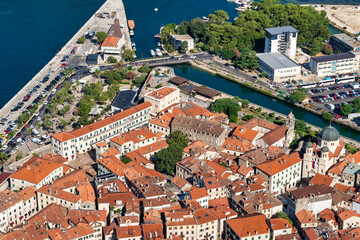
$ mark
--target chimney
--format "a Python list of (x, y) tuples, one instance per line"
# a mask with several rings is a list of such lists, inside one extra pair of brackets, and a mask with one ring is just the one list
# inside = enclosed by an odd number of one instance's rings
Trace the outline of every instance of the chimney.
[(27, 165), (27, 169), (30, 170), (31, 168), (31, 166), (29, 165)]

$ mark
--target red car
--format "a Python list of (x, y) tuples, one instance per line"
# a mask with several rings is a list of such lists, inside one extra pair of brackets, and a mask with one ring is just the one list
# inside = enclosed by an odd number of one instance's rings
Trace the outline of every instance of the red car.
[(24, 128), (28, 128), (28, 124), (26, 124), (25, 123)]
[(61, 63), (61, 66), (67, 66), (67, 63)]
[(7, 134), (9, 134), (9, 130), (8, 132), (7, 128), (4, 132)]
[(77, 47), (75, 47), (71, 50), (71, 54), (74, 55), (75, 55), (77, 51)]

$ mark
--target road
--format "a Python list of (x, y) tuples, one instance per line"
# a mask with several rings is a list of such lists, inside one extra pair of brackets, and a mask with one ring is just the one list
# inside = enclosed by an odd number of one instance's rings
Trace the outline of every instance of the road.
[[(49, 89), (49, 84), (45, 83), (39, 87), (38, 92), (42, 91), (48, 86), (47, 96), (43, 96), (45, 101), (27, 123), (7, 144), (6, 153), (15, 154), (17, 149), (26, 144), (29, 151), (35, 147), (39, 147), (39, 145), (31, 146), (35, 144), (31, 141), (32, 137), (28, 132), (27, 128), (36, 128), (38, 123), (42, 121), (46, 113), (47, 103), (50, 103), (55, 94), (51, 94), (52, 89), (56, 89), (55, 92), (59, 90), (65, 81), (71, 84), (75, 82), (75, 80), (84, 77), (89, 74), (90, 74), (85, 62), (85, 57), (83, 57), (81, 53), (85, 52), (95, 46), (90, 44), (86, 44), (87, 47), (80, 50), (77, 55), (70, 55), (68, 61), (68, 66), (72, 66), (72, 69), (76, 69), (71, 76), (58, 81)], [(211, 66), (219, 69), (219, 71), (225, 72), (234, 75), (251, 82), (259, 84), (263, 86), (268, 86), (268, 83), (248, 75), (235, 69), (221, 61), (216, 61), (213, 55), (206, 53), (199, 53), (201, 54), (185, 55), (175, 57), (155, 58), (145, 59), (130, 63), (123, 64), (127, 67), (128, 65), (139, 66), (146, 64), (152, 67), (164, 65), (173, 65), (185, 63), (195, 59), (202, 62), (211, 64)], [(30, 104), (39, 96), (33, 93), (30, 98), (23, 107), (14, 112), (11, 117), (5, 122), (4, 126), (0, 126), (0, 132), (3, 132), (9, 125), (9, 121), (15, 121), (26, 108)], [(60, 73), (65, 71), (63, 67), (59, 67), (56, 71), (53, 71), (48, 81), (46, 81), (51, 83)], [(101, 69), (112, 69), (114, 66), (101, 66)], [(50, 144), (50, 138), (43, 139), (45, 144)], [(43, 130), (38, 129), (41, 133), (40, 135), (46, 134)], [(20, 137), (23, 141), (16, 142)], [(19, 98), (19, 102), (23, 101)]]

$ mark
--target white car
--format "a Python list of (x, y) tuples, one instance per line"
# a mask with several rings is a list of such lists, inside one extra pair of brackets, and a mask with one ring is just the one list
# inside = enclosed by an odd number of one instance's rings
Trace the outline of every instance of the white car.
[(16, 141), (19, 143), (22, 141), (21, 137), (20, 139), (19, 137)]
[(16, 153), (16, 150), (14, 149), (9, 153), (12, 155)]
[(2, 148), (3, 152), (4, 151), (8, 148), (8, 145), (4, 145)]
[(16, 150), (19, 149), (19, 145), (18, 144), (15, 148)]
[(31, 124), (30, 129), (32, 129), (36, 126), (32, 125)]
[(41, 121), (41, 117), (39, 117), (38, 116), (37, 121)]
[(44, 104), (47, 105), (48, 103), (48, 101), (45, 101)]
[(47, 139), (49, 137), (46, 135), (42, 135), (43, 140), (44, 139)]
[(195, 59), (197, 57), (195, 56), (190, 56), (190, 58)]
[(35, 114), (33, 115), (38, 116), (39, 114), (39, 112), (35, 112)]
[(26, 141), (22, 140), (21, 145), (25, 144), (25, 142)]

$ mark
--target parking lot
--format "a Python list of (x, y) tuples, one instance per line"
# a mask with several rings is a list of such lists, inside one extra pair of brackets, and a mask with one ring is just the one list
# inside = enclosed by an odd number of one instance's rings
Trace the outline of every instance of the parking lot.
[(351, 104), (356, 97), (360, 97), (360, 87), (359, 89), (352, 83), (346, 83), (344, 84), (335, 84), (327, 86), (318, 87), (309, 89), (307, 93), (312, 102), (311, 103), (316, 109), (318, 111), (325, 111), (332, 112), (335, 118), (341, 118), (341, 106), (347, 103)]

